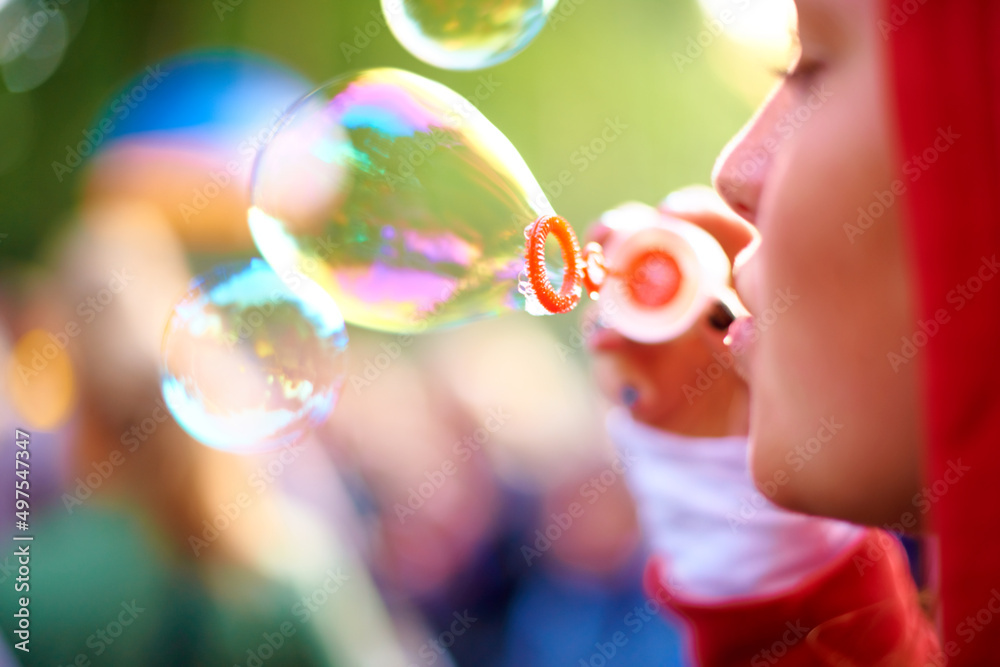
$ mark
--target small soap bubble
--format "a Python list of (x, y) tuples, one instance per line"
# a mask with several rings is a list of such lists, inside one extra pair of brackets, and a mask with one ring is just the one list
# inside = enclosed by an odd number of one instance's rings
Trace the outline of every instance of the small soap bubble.
[(455, 70), (474, 70), (489, 67), (508, 60), (528, 46), (545, 25), (546, 18), (559, 0), (382, 0), (382, 7), (388, 26), (402, 46), (418, 59), (442, 69)]
[(252, 453), (294, 444), (326, 418), (335, 405), (344, 380), (347, 340), (343, 318), (332, 298), (300, 274), (283, 281), (263, 260), (255, 259), (246, 262), (223, 266), (193, 280), (188, 293), (176, 304), (166, 326), (162, 349), (161, 387), (166, 405), (178, 423), (194, 438), (213, 448), (231, 452)]

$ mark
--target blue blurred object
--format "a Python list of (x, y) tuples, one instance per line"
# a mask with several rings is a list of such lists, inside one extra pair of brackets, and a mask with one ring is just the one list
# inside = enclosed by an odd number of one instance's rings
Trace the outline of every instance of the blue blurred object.
[(627, 665), (631, 667), (681, 667), (691, 664), (684, 655), (682, 630), (666, 622), (658, 605), (643, 594), (640, 578), (644, 557), (635, 560), (610, 580), (572, 572), (566, 569), (537, 568), (524, 580), (512, 606), (506, 645), (505, 667), (569, 667), (613, 665)]
[(293, 70), (257, 54), (231, 50), (213, 50), (187, 53), (147, 67), (118, 91), (106, 105), (96, 126), (109, 122), (113, 125), (106, 137), (112, 140), (148, 133), (168, 134), (174, 137), (219, 144), (242, 140), (275, 122), (291, 104), (312, 89), (312, 84)]
[(57, 178), (65, 178), (86, 160), (92, 160), (84, 196), (90, 202), (126, 200), (148, 203), (163, 214), (188, 250), (199, 252), (227, 253), (249, 248), (252, 243), (245, 218), (249, 202), (249, 176), (258, 151), (268, 142), (287, 109), (312, 88), (310, 82), (294, 71), (267, 58), (252, 53), (227, 50), (189, 52), (146, 67), (108, 100), (95, 123), (83, 133), (83, 140), (67, 148), (65, 163), (55, 166)]

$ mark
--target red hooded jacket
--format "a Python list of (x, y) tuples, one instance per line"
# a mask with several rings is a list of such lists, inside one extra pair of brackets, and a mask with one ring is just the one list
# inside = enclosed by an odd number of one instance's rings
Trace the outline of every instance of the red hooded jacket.
[(931, 320), (938, 309), (947, 308), (952, 316), (928, 341), (924, 351), (923, 405), (928, 449), (927, 483), (944, 479), (951, 465), (963, 465), (969, 470), (935, 502), (932, 527), (940, 541), (939, 587), (941, 608), (942, 647), (951, 658), (949, 665), (1000, 665), (1000, 499), (997, 495), (1000, 467), (1000, 356), (993, 338), (1000, 330), (1000, 201), (1000, 4), (994, 0), (894, 0), (886, 3), (885, 28), (891, 51), (901, 158), (924, 154), (944, 131), (959, 137), (909, 189), (905, 198), (918, 292), (918, 317)]

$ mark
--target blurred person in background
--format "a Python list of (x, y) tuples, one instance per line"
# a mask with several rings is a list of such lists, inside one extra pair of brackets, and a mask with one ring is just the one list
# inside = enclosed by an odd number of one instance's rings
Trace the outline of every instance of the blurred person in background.
[[(288, 538), (265, 498), (226, 530), (209, 530), (251, 471), (248, 462), (207, 449), (187, 436), (165, 412), (159, 394), (159, 354), (163, 320), (189, 279), (182, 248), (157, 209), (138, 203), (124, 203), (83, 209), (82, 220), (63, 245), (58, 278), (60, 302), (50, 302), (50, 319), (35, 326), (58, 327), (59, 322), (78, 322), (79, 330), (68, 345), (78, 389), (77, 419), (70, 450), (69, 480), (57, 506), (35, 508), (31, 593), (34, 635), (26, 664), (71, 664), (81, 656), (105, 664), (239, 664), (290, 616), (295, 597), (292, 587), (263, 575), (250, 556), (274, 540)], [(296, 628), (275, 657), (279, 664), (328, 664), (310, 628)], [(193, 536), (207, 540), (204, 548), (192, 549)], [(4, 623), (8, 639), (14, 641), (9, 622)]]
[[(420, 337), (355, 333), (350, 368), (341, 401), (328, 426), (341, 470), (357, 470), (372, 510), (367, 514), (373, 537), (369, 555), (382, 590), (415, 664), (500, 665), (575, 665), (620, 628), (629, 611), (645, 603), (641, 590), (640, 552), (633, 507), (622, 481), (608, 493), (596, 487), (582, 499), (578, 491), (595, 474), (606, 473), (607, 446), (593, 425), (593, 397), (577, 362), (584, 358), (578, 347), (576, 360), (552, 353), (560, 339), (530, 318), (506, 318)], [(623, 654), (634, 664), (652, 664), (677, 647), (677, 636), (658, 619)], [(553, 513), (572, 500), (587, 505), (586, 515), (538, 559), (530, 553)]]
[[(190, 280), (186, 251), (237, 251), (250, 245), (244, 217), (251, 152), (274, 121), (269, 110), (249, 103), (245, 96), (267, 90), (272, 103), (283, 94), (289, 103), (306, 85), (292, 75), (258, 59), (223, 53), (180, 58), (164, 66), (164, 83), (142, 109), (117, 127), (120, 134), (90, 163), (77, 219), (59, 242), (52, 261), (59, 268), (22, 299), (17, 325), (39, 333), (13, 360), (40, 405), (58, 398), (69, 416), (67, 479), (56, 506), (33, 505), (32, 643), (25, 664), (260, 665), (403, 665), (403, 661), (362, 566), (318, 513), (285, 491), (295, 472), (276, 480), (259, 472), (288, 460), (284, 452), (247, 458), (212, 450), (194, 441), (169, 417), (160, 395), (160, 349), (165, 321)], [(319, 448), (307, 441), (291, 452), (307, 467)], [(216, 195), (190, 213), (191, 199), (210, 185)], [(3, 629), (13, 645), (10, 608)], [(220, 173), (232, 177), (220, 185)]]
[[(866, 655), (861, 664), (877, 664), (888, 655), (904, 661), (914, 636), (930, 638), (930, 626), (920, 611), (902, 547), (885, 531), (790, 512), (773, 505), (771, 486), (755, 487), (748, 465), (749, 392), (724, 341), (734, 313), (717, 301), (682, 335), (660, 344), (640, 344), (603, 325), (594, 307), (595, 326), (589, 340), (598, 382), (606, 396), (618, 405), (608, 413), (607, 429), (624, 456), (635, 459), (627, 474), (653, 554), (647, 573), (649, 593), (671, 614), (682, 618), (691, 632), (691, 655), (699, 665), (736, 665), (785, 654), (789, 665), (825, 664), (842, 650)], [(757, 234), (708, 188), (694, 187), (673, 193), (661, 206), (661, 213), (696, 224), (713, 235), (733, 262), (738, 252), (753, 242)], [(620, 231), (601, 221), (588, 236), (613, 254)], [(817, 437), (828, 441), (838, 428), (835, 422)], [(776, 641), (777, 653), (763, 653)], [(871, 567), (856, 568), (858, 557)], [(874, 548), (880, 557), (869, 559)]]
[(648, 554), (641, 543), (634, 502), (624, 481), (629, 462), (623, 458), (598, 466), (583, 467), (547, 492), (531, 532), (520, 546), (520, 557), (531, 569), (520, 585), (509, 618), (504, 666), (573, 667), (606, 664), (614, 660), (627, 665), (683, 666), (682, 632), (659, 615), (660, 605), (642, 594), (642, 567)]
[[(497, 443), (470, 439), (477, 429), (486, 433), (437, 372), (428, 349), (437, 343), (433, 338), (416, 342), (409, 336), (388, 337), (358, 332), (352, 339), (351, 367), (340, 403), (328, 426), (341, 468), (358, 471), (373, 510), (368, 514), (372, 542), (368, 557), (414, 664), (494, 665), (502, 653), (503, 629), (512, 591), (524, 568), (514, 557), (535, 503), (530, 495), (510, 488), (499, 480), (486, 450)], [(501, 429), (502, 423), (490, 421), (490, 426)]]

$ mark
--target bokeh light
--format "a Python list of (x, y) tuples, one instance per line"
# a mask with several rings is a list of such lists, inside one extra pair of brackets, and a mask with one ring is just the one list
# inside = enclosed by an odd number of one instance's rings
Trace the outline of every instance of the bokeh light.
[(792, 0), (698, 0), (699, 5), (708, 20), (718, 21), (730, 39), (750, 48), (777, 53), (785, 53), (791, 48), (796, 21), (795, 5)]
[(70, 41), (80, 28), (88, 8), (88, 0), (61, 0), (57, 3), (43, 0), (6, 0), (0, 3), (0, 32), (3, 36), (0, 46), (0, 72), (7, 89), (14, 93), (22, 93), (36, 88), (50, 78), (62, 62)]
[(8, 362), (7, 371), (7, 392), (18, 413), (30, 427), (52, 431), (66, 421), (76, 404), (77, 393), (75, 377), (66, 347), (69, 338), (63, 331), (55, 335), (41, 329), (34, 329), (24, 334), (15, 344)]

